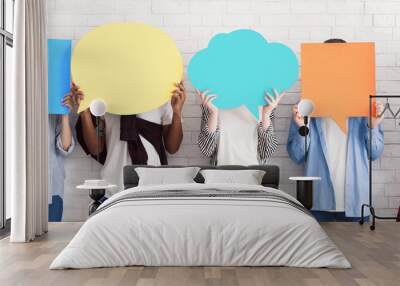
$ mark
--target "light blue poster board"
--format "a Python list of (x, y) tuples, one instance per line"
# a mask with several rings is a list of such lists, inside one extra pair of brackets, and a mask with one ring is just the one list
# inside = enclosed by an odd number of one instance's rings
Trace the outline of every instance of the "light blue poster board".
[(69, 112), (68, 108), (62, 105), (62, 101), (65, 95), (70, 91), (71, 77), (71, 40), (48, 39), (48, 114), (68, 114)]
[(246, 29), (242, 29), (227, 33), (219, 34), (213, 37), (206, 48), (196, 53), (192, 58), (188, 67), (188, 77), (195, 87), (201, 91), (209, 90), (211, 95), (216, 93), (217, 97), (213, 102), (218, 109), (232, 109), (244, 105), (258, 120), (259, 116), (258, 107), (267, 104), (264, 96), (266, 91), (274, 94), (272, 90), (274, 88), (280, 93), (288, 89), (295, 84), (299, 76), (299, 67), (297, 57), (290, 48), (280, 43), (269, 43), (262, 35), (255, 31)]

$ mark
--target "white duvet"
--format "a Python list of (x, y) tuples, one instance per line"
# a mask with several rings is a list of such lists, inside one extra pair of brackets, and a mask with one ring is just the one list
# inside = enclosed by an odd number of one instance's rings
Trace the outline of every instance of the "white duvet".
[(261, 186), (214, 184), (185, 184), (131, 188), (119, 193), (107, 200), (99, 209), (104, 209), (88, 219), (68, 245), (51, 264), (50, 269), (108, 267), (135, 265), (156, 266), (281, 266), (349, 268), (351, 265), (313, 217), (290, 205), (254, 198), (170, 198), (158, 198), (116, 202), (122, 197), (127, 196), (132, 192), (175, 190), (202, 190), (212, 188), (223, 190), (261, 190), (275, 193), (296, 202), (293, 198), (278, 190)]

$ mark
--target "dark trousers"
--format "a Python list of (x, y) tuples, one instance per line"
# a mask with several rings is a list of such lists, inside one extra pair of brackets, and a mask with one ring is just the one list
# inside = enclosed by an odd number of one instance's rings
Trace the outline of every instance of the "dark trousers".
[[(361, 217), (346, 217), (344, 212), (337, 212), (317, 211), (311, 211), (311, 212), (316, 219), (320, 222), (356, 222), (360, 221)], [(367, 217), (364, 217), (364, 221), (369, 221), (369, 216), (365, 216)]]
[(63, 208), (63, 200), (60, 196), (56, 195), (58, 196), (52, 196), (52, 202), (53, 203), (49, 204), (48, 215), (48, 221), (51, 222), (59, 222), (62, 220)]

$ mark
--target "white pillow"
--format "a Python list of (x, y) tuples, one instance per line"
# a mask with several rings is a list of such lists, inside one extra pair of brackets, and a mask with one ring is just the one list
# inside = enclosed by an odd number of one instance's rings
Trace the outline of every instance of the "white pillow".
[(170, 168), (156, 168), (137, 167), (135, 170), (139, 177), (138, 186), (156, 185), (175, 184), (194, 183), (194, 179), (198, 173), (200, 169), (199, 167), (192, 167)]
[(199, 173), (204, 177), (206, 183), (231, 183), (240, 184), (261, 185), (265, 172), (266, 171), (258, 170), (226, 170), (211, 169), (207, 170), (203, 170)]

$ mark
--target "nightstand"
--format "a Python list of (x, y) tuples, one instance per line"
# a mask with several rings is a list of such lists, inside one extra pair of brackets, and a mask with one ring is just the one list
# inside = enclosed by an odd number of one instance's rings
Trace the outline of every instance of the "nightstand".
[(89, 190), (89, 196), (93, 201), (89, 206), (89, 215), (90, 215), (97, 210), (97, 208), (101, 205), (102, 201), (103, 197), (104, 199), (106, 189), (116, 187), (116, 185), (107, 184), (103, 185), (97, 185), (83, 184), (77, 186), (77, 189), (88, 190)]

